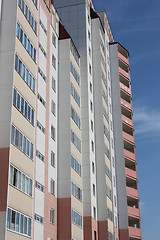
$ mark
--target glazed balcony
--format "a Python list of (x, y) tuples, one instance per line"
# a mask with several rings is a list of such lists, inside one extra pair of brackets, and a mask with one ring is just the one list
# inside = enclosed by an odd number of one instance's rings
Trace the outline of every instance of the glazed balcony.
[(130, 227), (129, 225), (129, 234), (130, 238), (133, 238), (142, 239), (141, 233), (141, 229), (140, 228)]
[(140, 219), (140, 212), (139, 208), (132, 207), (128, 206), (128, 216), (135, 218), (136, 218)]
[(120, 67), (119, 68), (119, 74), (126, 78), (129, 82), (130, 80), (130, 74), (124, 70)]
[(134, 136), (131, 135), (123, 131), (123, 139), (128, 142), (129, 142), (134, 145)]
[(139, 199), (138, 190), (127, 186), (126, 188), (127, 192), (127, 196), (129, 196), (136, 199)]
[(129, 61), (128, 58), (127, 58), (119, 52), (118, 51), (118, 56), (119, 60), (121, 60), (123, 62), (127, 65), (129, 65)]
[(131, 89), (123, 84), (123, 83), (120, 82), (120, 89), (124, 91), (128, 94), (131, 95)]
[(131, 102), (130, 104), (127, 100), (126, 102), (122, 97), (121, 100), (121, 105), (126, 108), (130, 111), (132, 111), (132, 107)]
[(126, 175), (127, 177), (137, 180), (137, 175), (136, 171), (130, 169), (126, 167), (125, 169)]
[(124, 156), (125, 158), (130, 160), (134, 162), (136, 162), (136, 160), (135, 153), (133, 153), (125, 149), (124, 150)]
[(127, 124), (133, 128), (133, 120), (129, 118), (122, 114), (121, 117), (122, 115), (122, 122), (126, 123)]

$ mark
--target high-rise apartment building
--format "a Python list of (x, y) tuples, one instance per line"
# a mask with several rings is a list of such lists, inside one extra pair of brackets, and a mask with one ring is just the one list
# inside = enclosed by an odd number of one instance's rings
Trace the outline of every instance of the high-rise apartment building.
[(0, 0), (0, 107), (1, 111), (0, 122), (0, 240), (25, 240), (30, 239), (41, 240), (142, 240), (141, 232), (137, 172), (135, 149), (129, 62), (129, 52), (120, 44), (115, 42), (105, 12), (96, 12), (91, 0), (11, 0)]

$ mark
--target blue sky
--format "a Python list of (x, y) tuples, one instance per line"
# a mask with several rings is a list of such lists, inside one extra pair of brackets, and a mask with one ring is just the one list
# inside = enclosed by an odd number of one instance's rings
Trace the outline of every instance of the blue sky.
[(119, 42), (130, 51), (130, 62), (133, 102), (135, 130), (136, 144), (136, 152), (138, 168), (139, 184), (139, 190), (141, 206), (141, 220), (143, 240), (156, 240), (160, 239), (160, 0), (93, 0), (96, 11), (105, 10), (107, 14), (115, 41)]

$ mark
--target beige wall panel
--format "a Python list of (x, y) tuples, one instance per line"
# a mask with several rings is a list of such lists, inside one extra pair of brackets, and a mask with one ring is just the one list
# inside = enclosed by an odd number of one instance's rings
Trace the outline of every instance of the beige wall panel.
[(10, 157), (10, 162), (14, 165), (20, 170), (27, 174), (27, 175), (33, 179), (33, 172), (34, 166), (34, 162), (30, 159), (23, 153), (21, 151), (11, 144), (10, 145), (11, 152)]
[(108, 232), (109, 230), (112, 234), (113, 232), (113, 222), (111, 222), (108, 218)]
[(29, 38), (31, 42), (34, 46), (36, 49), (37, 47), (37, 37), (35, 33), (30, 25), (28, 21), (25, 17), (21, 10), (18, 7), (18, 11), (17, 20), (20, 24), (22, 28), (25, 32), (26, 34)]
[(107, 206), (112, 212), (113, 208), (113, 203), (107, 196)]
[(23, 193), (11, 186), (9, 186), (9, 191), (8, 202), (8, 206), (22, 213), (24, 213), (24, 214), (29, 216), (32, 217), (32, 211), (33, 203), (33, 199), (25, 194), (26, 193)]
[(82, 159), (81, 161), (81, 154), (77, 148), (76, 148), (72, 142), (71, 143), (71, 153), (81, 164)]
[(109, 125), (105, 117), (103, 115), (103, 121), (108, 130), (109, 130)]
[(72, 62), (73, 63), (76, 70), (80, 77), (80, 68), (77, 63), (73, 55), (72, 56), (72, 52), (70, 52), (70, 58)]
[(38, 17), (38, 10), (35, 6), (33, 2), (34, 1), (29, 0), (25, 0), (34, 17), (37, 21)]
[(13, 106), (12, 117), (12, 123), (27, 137), (33, 144), (34, 142), (34, 128), (28, 120), (14, 107)]
[(111, 168), (111, 164), (107, 156), (105, 154), (105, 162), (109, 169)]
[(72, 195), (71, 196), (71, 208), (72, 208), (78, 212), (78, 213), (82, 215), (83, 211), (83, 206), (82, 202), (81, 202)]
[(6, 233), (6, 240), (27, 240), (31, 238), (29, 238), (14, 232), (7, 230)]
[(15, 70), (14, 72), (14, 85), (15, 87), (28, 102), (35, 110), (36, 96), (25, 82)]
[(71, 180), (76, 184), (82, 189), (82, 179), (71, 167)]
[(108, 114), (108, 107), (103, 97), (102, 98), (102, 107), (103, 105), (105, 109)]
[(34, 77), (36, 78), (37, 74), (37, 66), (27, 51), (18, 39), (16, 39), (16, 48), (15, 48), (18, 55), (21, 59), (25, 65)]
[(70, 95), (70, 100), (71, 104), (73, 107), (75, 111), (76, 111), (80, 118), (81, 118), (81, 113), (80, 108), (74, 99), (72, 95)]
[(105, 144), (108, 148), (109, 150), (110, 148), (109, 142), (106, 136), (105, 135), (104, 133), (104, 142)]
[(110, 188), (111, 189), (112, 189), (112, 185), (111, 181), (107, 175), (106, 176), (106, 183)]
[(80, 130), (72, 118), (71, 117), (70, 124), (72, 130), (81, 141), (81, 131)]
[(80, 97), (80, 88), (74, 77), (70, 71), (70, 79), (74, 87), (79, 95)]
[(77, 226), (74, 224), (72, 224), (72, 235), (75, 239), (80, 240), (82, 239), (82, 233), (83, 235), (82, 229)]

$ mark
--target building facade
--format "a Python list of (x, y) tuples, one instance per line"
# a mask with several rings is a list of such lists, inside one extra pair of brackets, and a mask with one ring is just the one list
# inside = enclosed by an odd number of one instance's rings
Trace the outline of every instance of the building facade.
[(130, 75), (129, 60), (129, 53), (122, 45), (114, 41), (105, 11), (96, 12), (91, 0), (45, 0), (0, 0), (0, 107), (1, 111), (0, 120), (1, 135), (0, 140), (0, 239), (5, 240), (25, 240), (29, 239), (40, 240), (138, 240), (142, 239), (141, 231), (137, 171), (135, 148)]

